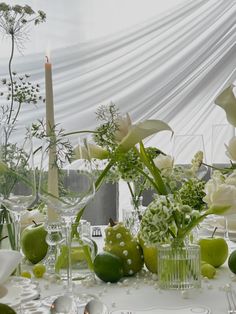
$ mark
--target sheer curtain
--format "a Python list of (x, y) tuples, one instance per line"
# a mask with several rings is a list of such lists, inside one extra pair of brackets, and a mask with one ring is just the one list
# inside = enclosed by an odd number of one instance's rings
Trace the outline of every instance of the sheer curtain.
[[(14, 67), (17, 72), (30, 73), (33, 80), (39, 82), (44, 91), (44, 58), (46, 49), (50, 48), (52, 57), (56, 122), (67, 130), (92, 129), (97, 125), (94, 113), (97, 107), (102, 104), (116, 103), (122, 112), (129, 112), (134, 122), (150, 118), (162, 119), (169, 123), (176, 134), (203, 134), (208, 157), (210, 155), (211, 143), (211, 125), (225, 122), (224, 112), (215, 106), (213, 101), (216, 96), (228, 83), (236, 80), (236, 23), (236, 1), (214, 0), (165, 1), (165, 8), (162, 1), (146, 0), (133, 1), (97, 0), (63, 1), (52, 2), (43, 0), (39, 2), (30, 0), (28, 4), (34, 8), (47, 11), (47, 22), (32, 30), (32, 41), (26, 44), (25, 55), (15, 58)], [(24, 107), (20, 118), (22, 122), (32, 121), (43, 116), (45, 112), (44, 104), (35, 108)], [(169, 153), (172, 145), (168, 134), (163, 133), (148, 140), (151, 145), (158, 145)], [(3, 39), (0, 55), (0, 72), (2, 77), (7, 76), (7, 63), (8, 47), (6, 38)], [(7, 1), (18, 3), (23, 5), (25, 1)]]

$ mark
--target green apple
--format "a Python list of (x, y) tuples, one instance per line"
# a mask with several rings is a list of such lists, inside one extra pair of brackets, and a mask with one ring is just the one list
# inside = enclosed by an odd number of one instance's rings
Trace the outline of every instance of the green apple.
[(21, 247), (23, 252), (26, 257), (31, 263), (36, 264), (42, 260), (45, 256), (47, 252), (48, 246), (46, 242), (46, 237), (47, 233), (45, 229), (43, 224), (33, 224), (28, 226), (22, 231), (21, 236)]
[(228, 256), (228, 245), (224, 238), (210, 237), (208, 238), (203, 238), (199, 240), (199, 242), (201, 253), (201, 260), (202, 260), (211, 265), (215, 267), (220, 267), (226, 260)]

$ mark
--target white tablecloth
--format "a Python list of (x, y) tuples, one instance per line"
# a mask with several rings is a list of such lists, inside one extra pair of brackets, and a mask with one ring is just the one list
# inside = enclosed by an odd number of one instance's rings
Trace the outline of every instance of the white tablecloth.
[[(231, 273), (226, 263), (218, 269), (215, 278), (211, 280), (202, 279), (202, 287), (196, 290), (180, 291), (168, 291), (160, 290), (158, 286), (158, 282), (155, 275), (145, 271), (135, 277), (123, 278), (121, 282), (114, 284), (105, 283), (97, 279), (93, 282), (89, 281), (74, 282), (74, 294), (87, 293), (96, 295), (100, 300), (106, 304), (110, 311), (125, 309), (128, 310), (143, 310), (136, 314), (146, 314), (145, 310), (153, 308), (174, 308), (191, 306), (196, 307), (203, 307), (210, 308), (212, 314), (222, 314), (227, 313), (227, 306), (225, 293), (223, 287), (230, 282), (236, 291), (236, 276)], [(39, 279), (40, 294), (41, 300), (49, 295), (62, 294), (65, 292), (65, 284), (62, 282), (53, 282), (53, 280), (43, 279)], [(94, 238), (97, 242), (100, 251), (103, 245), (103, 238)], [(154, 311), (153, 313), (163, 314), (162, 311)], [(133, 313), (125, 312), (122, 314), (135, 314)], [(236, 245), (232, 244), (231, 251)], [(38, 311), (37, 313), (46, 313)], [(31, 313), (36, 313), (33, 310)], [(200, 311), (195, 313), (202, 313)]]
[[(149, 276), (132, 277), (124, 279), (123, 283), (113, 284), (106, 284), (97, 279), (97, 284), (86, 286), (86, 283), (76, 283), (74, 289), (75, 295), (82, 292), (87, 293), (94, 294), (100, 298), (108, 307), (110, 311), (117, 309), (142, 310), (150, 308), (180, 307), (184, 307), (189, 305), (202, 306), (208, 307), (212, 310), (212, 314), (222, 314), (227, 313), (226, 311), (227, 307), (225, 293), (223, 290), (224, 284), (231, 283), (236, 290), (236, 276), (232, 276), (226, 265), (217, 270), (218, 271), (214, 280), (202, 280), (202, 288), (197, 290), (179, 291), (166, 291), (158, 289), (158, 282)], [(51, 294), (60, 293), (63, 291), (62, 286), (55, 283), (48, 284), (45, 280), (41, 280), (40, 284), (41, 290), (41, 297), (45, 297)]]
[[(96, 283), (93, 284), (84, 282), (76, 283), (74, 288), (75, 294), (81, 292), (94, 294), (99, 297), (101, 301), (107, 305), (110, 311), (125, 309), (130, 310), (143, 310), (145, 314), (145, 309), (152, 308), (171, 308), (193, 306), (201, 306), (210, 308), (212, 314), (222, 314), (227, 313), (227, 306), (225, 293), (223, 289), (226, 284), (231, 283), (236, 291), (236, 275), (232, 274), (229, 269), (228, 270), (227, 261), (223, 266), (217, 269), (217, 273), (214, 279), (210, 280), (203, 279), (201, 289), (184, 291), (168, 291), (160, 290), (155, 276), (152, 275), (148, 272), (132, 277), (125, 278), (120, 282), (116, 284), (108, 284), (96, 279)], [(48, 287), (48, 283), (42, 280), (40, 284), (41, 288), (41, 296), (44, 297), (53, 293), (62, 292), (62, 285), (60, 285), (53, 283)], [(94, 238), (98, 245), (99, 250), (102, 250), (104, 241), (103, 238)], [(231, 252), (236, 247), (236, 244), (230, 242), (230, 248)], [(103, 228), (102, 233), (104, 234)]]

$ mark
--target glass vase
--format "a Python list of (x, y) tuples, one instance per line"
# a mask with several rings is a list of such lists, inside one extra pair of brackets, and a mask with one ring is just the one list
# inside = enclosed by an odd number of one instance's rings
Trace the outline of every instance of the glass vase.
[(183, 290), (201, 287), (201, 279), (200, 256), (200, 249), (199, 245), (190, 243), (186, 241), (181, 241), (175, 240), (168, 244), (162, 244), (158, 246), (158, 271), (159, 285), (161, 289), (170, 289)]
[(123, 210), (123, 220), (124, 224), (131, 232), (135, 237), (138, 233), (140, 228), (140, 224), (142, 217), (143, 214), (146, 208), (142, 204), (143, 197), (139, 197), (139, 198), (135, 200), (131, 199), (131, 204), (124, 209)]
[[(78, 227), (76, 223), (71, 225), (73, 230), (77, 232), (72, 232), (71, 245), (71, 264), (72, 280), (82, 280), (86, 278), (90, 277), (94, 275), (92, 268), (93, 268), (93, 260), (95, 256), (95, 252), (96, 250), (94, 242), (90, 239), (90, 223), (85, 220), (81, 220)], [(68, 252), (64, 242), (59, 245), (59, 250), (58, 255), (55, 266), (56, 272), (60, 275), (61, 279), (65, 279), (67, 272), (67, 256)]]

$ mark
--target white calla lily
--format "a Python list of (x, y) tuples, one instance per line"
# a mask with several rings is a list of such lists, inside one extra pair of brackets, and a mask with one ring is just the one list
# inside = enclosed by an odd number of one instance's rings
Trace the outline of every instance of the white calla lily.
[[(87, 143), (90, 154), (90, 158), (101, 159), (106, 159), (108, 156), (108, 151), (95, 144), (91, 143)], [(74, 155), (75, 159), (77, 159), (88, 158), (87, 151), (85, 148), (86, 147), (80, 146), (78, 144), (78, 146), (74, 148)]]
[(236, 136), (232, 137), (234, 138), (231, 138), (227, 146), (225, 143), (226, 150), (226, 154), (232, 161), (236, 161)]
[(226, 216), (231, 215), (236, 213), (236, 186), (229, 181), (227, 181), (224, 183), (220, 183), (213, 179), (211, 179), (206, 183), (205, 190), (206, 195), (203, 199), (208, 205), (210, 209), (211, 210), (215, 211), (211, 213), (220, 214), (218, 215), (222, 214)]
[(172, 129), (170, 128), (168, 124), (160, 120), (145, 120), (145, 121), (137, 123), (137, 124), (131, 126), (127, 134), (122, 140), (119, 145), (119, 146), (123, 151), (127, 151), (132, 147), (133, 147), (138, 143), (150, 135), (158, 133), (158, 132), (167, 130), (172, 132), (173, 133)]
[(153, 161), (155, 165), (159, 170), (164, 169), (172, 169), (174, 164), (174, 160), (173, 157), (172, 157), (168, 155), (159, 154)]
[(125, 117), (120, 117), (122, 118), (117, 119), (116, 123), (118, 126), (118, 130), (116, 130), (115, 134), (115, 138), (116, 142), (121, 142), (123, 138), (127, 135), (132, 125), (132, 123), (129, 114), (127, 113)]
[(236, 99), (233, 90), (233, 88), (236, 86), (230, 85), (224, 91), (219, 94), (215, 100), (216, 105), (217, 105), (224, 109), (225, 110), (227, 119), (229, 123), (235, 127), (236, 127)]

